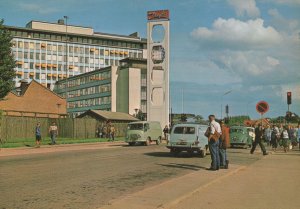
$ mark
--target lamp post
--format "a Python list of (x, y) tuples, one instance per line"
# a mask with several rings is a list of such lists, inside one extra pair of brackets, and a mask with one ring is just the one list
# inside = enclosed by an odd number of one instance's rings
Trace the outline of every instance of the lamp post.
[(230, 90), (226, 92), (222, 95), (221, 100), (221, 119), (220, 117), (221, 121), (223, 117), (223, 97), (226, 95), (230, 94), (233, 90)]
[[(67, 36), (68, 30), (68, 18), (70, 17), (66, 16), (63, 16), (65, 20), (65, 27), (66, 25), (65, 30), (65, 69), (66, 79), (68, 76), (68, 34)], [(65, 95), (66, 101), (68, 96), (67, 91), (67, 80), (65, 80)]]

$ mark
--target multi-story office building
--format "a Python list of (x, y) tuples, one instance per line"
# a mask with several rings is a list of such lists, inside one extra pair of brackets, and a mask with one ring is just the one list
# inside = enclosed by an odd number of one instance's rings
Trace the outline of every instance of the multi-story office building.
[(5, 26), (11, 33), (13, 37), (13, 52), (17, 61), (15, 84), (18, 85), (20, 80), (25, 79), (29, 81), (34, 79), (45, 86), (52, 89), (56, 81), (92, 71), (110, 66), (119, 66), (119, 60), (127, 57), (136, 58), (145, 58), (146, 54), (147, 40), (139, 37), (137, 32), (127, 36), (94, 32), (94, 28), (81, 26), (67, 25), (63, 20), (59, 20), (58, 23), (52, 23), (37, 21), (31, 21), (24, 27), (19, 27)]
[(67, 98), (67, 110), (70, 116), (74, 117), (90, 109), (105, 110), (116, 112), (121, 112), (128, 113), (132, 115), (136, 113), (136, 111), (141, 110), (146, 118), (147, 104), (147, 63), (146, 59), (132, 58), (127, 58), (120, 61), (120, 66), (112, 66), (96, 70), (64, 79), (58, 81), (55, 86), (54, 91), (60, 95)]

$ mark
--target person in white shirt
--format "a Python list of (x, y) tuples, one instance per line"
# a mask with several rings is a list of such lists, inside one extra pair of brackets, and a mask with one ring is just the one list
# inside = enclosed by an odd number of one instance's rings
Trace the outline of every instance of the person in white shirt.
[(214, 171), (219, 170), (220, 166), (219, 146), (219, 139), (222, 133), (222, 131), (219, 123), (215, 121), (215, 116), (213, 115), (208, 116), (210, 124), (209, 122), (210, 133), (208, 137), (208, 143), (212, 161), (211, 166), (208, 170), (210, 170)]

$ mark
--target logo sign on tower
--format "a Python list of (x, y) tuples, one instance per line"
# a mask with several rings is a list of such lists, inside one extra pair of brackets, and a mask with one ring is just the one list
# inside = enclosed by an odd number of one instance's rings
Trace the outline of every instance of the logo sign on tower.
[(148, 11), (147, 14), (148, 20), (156, 20), (165, 19), (169, 20), (169, 10), (159, 10), (155, 11)]

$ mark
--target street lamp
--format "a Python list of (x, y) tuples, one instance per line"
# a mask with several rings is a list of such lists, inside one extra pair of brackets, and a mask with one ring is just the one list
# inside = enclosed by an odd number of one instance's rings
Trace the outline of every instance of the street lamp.
[(221, 118), (220, 118), (222, 121), (223, 117), (223, 97), (226, 95), (230, 94), (233, 90), (230, 90), (226, 92), (222, 95), (221, 100)]

